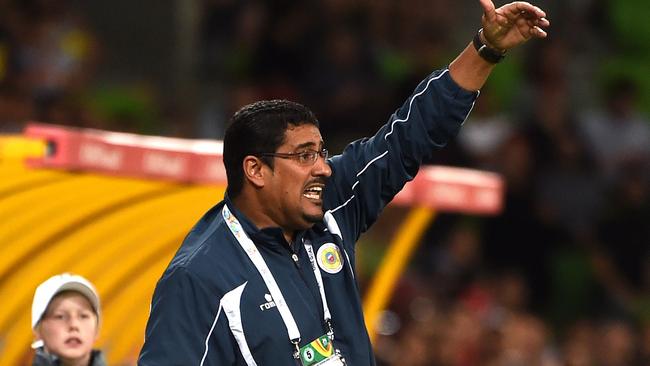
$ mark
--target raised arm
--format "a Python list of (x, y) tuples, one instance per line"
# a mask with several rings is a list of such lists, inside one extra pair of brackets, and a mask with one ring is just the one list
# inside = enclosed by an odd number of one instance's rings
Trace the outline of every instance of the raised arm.
[[(506, 51), (534, 37), (545, 37), (546, 33), (541, 29), (549, 25), (542, 10), (526, 2), (514, 2), (495, 9), (491, 0), (480, 0), (484, 10), (482, 21), (484, 31), (478, 32), (478, 38), (472, 43), (450, 64), (449, 68), (433, 72), (416, 87), (413, 93), (379, 130), (373, 137), (356, 141), (348, 145), (343, 154), (329, 159), (333, 172), (325, 191), (326, 207), (339, 224), (345, 242), (351, 250), (358, 237), (374, 222), (384, 207), (417, 173), (421, 163), (455, 136), (470, 112), (480, 89), (494, 66), (494, 61)], [(473, 43), (487, 45), (491, 53), (480, 55)]]
[(491, 0), (479, 0), (484, 11), (482, 18), (482, 29), (478, 34), (478, 42), (471, 42), (449, 66), (450, 74), (452, 78), (458, 85), (467, 90), (474, 91), (480, 89), (484, 84), (496, 63), (487, 60), (479, 54), (476, 45), (480, 48), (483, 44), (486, 48), (485, 52), (496, 55), (505, 55), (506, 51), (524, 43), (531, 38), (544, 38), (547, 34), (543, 29), (550, 25), (543, 10), (527, 2), (513, 2), (496, 8)]

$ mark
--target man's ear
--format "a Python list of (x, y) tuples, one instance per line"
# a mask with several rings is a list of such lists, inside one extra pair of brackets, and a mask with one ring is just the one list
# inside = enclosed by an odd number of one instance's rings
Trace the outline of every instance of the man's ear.
[(243, 164), (243, 170), (245, 179), (256, 188), (262, 188), (264, 185), (264, 176), (265, 172), (263, 168), (264, 164), (260, 158), (251, 155), (244, 157)]

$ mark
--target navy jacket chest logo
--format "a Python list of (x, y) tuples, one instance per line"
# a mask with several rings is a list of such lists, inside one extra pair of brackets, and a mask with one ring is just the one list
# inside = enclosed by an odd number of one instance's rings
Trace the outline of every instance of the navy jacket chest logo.
[(316, 261), (319, 265), (320, 269), (328, 273), (333, 274), (339, 273), (343, 267), (343, 257), (339, 248), (336, 244), (332, 243), (324, 243), (318, 250), (315, 257)]
[(259, 306), (260, 310), (264, 311), (276, 307), (275, 301), (273, 301), (273, 299), (271, 295), (267, 293), (264, 297), (266, 301), (267, 302), (263, 303)]

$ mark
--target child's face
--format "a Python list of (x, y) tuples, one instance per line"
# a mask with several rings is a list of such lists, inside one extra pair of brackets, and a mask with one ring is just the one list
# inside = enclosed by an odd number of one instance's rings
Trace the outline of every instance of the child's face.
[(37, 335), (44, 343), (46, 350), (50, 353), (56, 355), (65, 361), (72, 361), (89, 360), (94, 343), (97, 337), (97, 317), (89, 301), (79, 293), (70, 291), (59, 294), (51, 301), (44, 316), (36, 330)]

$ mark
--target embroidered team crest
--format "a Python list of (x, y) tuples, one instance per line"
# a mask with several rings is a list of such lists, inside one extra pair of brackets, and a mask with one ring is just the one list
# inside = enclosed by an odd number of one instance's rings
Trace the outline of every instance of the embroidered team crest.
[(337, 245), (333, 243), (324, 243), (318, 250), (316, 258), (319, 266), (324, 271), (328, 273), (333, 274), (340, 272), (343, 266), (343, 262), (340, 251)]

